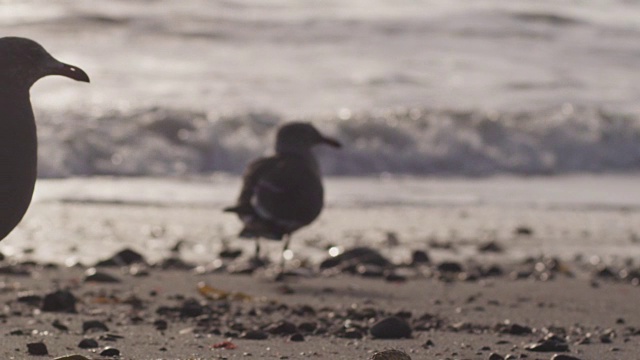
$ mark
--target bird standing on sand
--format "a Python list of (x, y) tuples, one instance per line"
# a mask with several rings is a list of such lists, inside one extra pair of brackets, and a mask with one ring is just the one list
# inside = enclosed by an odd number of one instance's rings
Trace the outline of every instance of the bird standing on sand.
[(312, 146), (324, 144), (336, 147), (342, 147), (338, 141), (324, 136), (309, 123), (294, 122), (283, 125), (277, 132), (275, 149), (275, 155), (256, 160), (249, 165), (243, 177), (243, 185), (236, 205), (225, 209), (223, 211), (237, 213), (244, 225), (239, 237), (256, 238), (256, 251), (255, 258), (259, 257), (260, 248), (259, 239), (285, 240), (282, 261), (284, 261), (284, 254), (289, 245), (291, 233), (309, 224), (317, 218), (323, 208), (324, 194), (319, 165), (312, 151)]
[(85, 72), (77, 67), (62, 63), (55, 59), (40, 45), (32, 40), (16, 37), (1, 37), (0, 42), (0, 240), (6, 237), (22, 219), (31, 201), (37, 175), (37, 141), (36, 126), (30, 99), (29, 89), (39, 79), (48, 75), (61, 75), (80, 81), (89, 82), (89, 78)]

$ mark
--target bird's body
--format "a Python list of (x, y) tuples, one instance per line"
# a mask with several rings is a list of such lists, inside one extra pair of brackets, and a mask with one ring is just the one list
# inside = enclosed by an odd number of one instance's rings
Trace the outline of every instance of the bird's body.
[(7, 236), (21, 220), (28, 208), (31, 201), (37, 175), (37, 137), (35, 121), (31, 105), (29, 91), (31, 87), (39, 78), (49, 75), (62, 75), (81, 81), (89, 82), (89, 78), (83, 71), (75, 67), (61, 63), (53, 58), (38, 44), (28, 39), (12, 37), (0, 38), (0, 203), (0, 240)]
[(281, 240), (297, 230), (313, 222), (320, 214), (324, 204), (324, 193), (319, 166), (311, 149), (315, 145), (326, 144), (336, 147), (341, 146), (337, 141), (323, 136), (311, 125), (306, 123), (290, 123), (279, 129), (276, 145), (276, 155), (259, 159), (250, 164), (244, 174), (242, 188), (236, 205), (225, 209), (225, 211), (237, 213), (245, 226), (240, 233), (241, 237)]

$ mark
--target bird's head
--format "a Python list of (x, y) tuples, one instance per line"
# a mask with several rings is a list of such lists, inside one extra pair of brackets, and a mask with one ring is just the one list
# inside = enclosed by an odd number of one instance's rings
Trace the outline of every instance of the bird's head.
[(301, 122), (293, 122), (284, 125), (279, 128), (276, 138), (276, 152), (293, 151), (308, 151), (312, 146), (323, 144), (338, 148), (342, 145), (336, 140), (321, 134), (314, 126), (309, 123)]
[(29, 88), (39, 79), (45, 76), (52, 75), (61, 75), (79, 81), (86, 82), (90, 81), (88, 75), (80, 68), (60, 62), (48, 53), (41, 45), (34, 41), (29, 39), (17, 37), (2, 37), (0, 40), (0, 86), (12, 85), (16, 86)]

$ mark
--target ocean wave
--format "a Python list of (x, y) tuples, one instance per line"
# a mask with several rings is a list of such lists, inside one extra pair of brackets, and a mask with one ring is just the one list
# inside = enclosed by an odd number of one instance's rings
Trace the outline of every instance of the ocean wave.
[[(482, 176), (496, 174), (538, 175), (583, 172), (614, 172), (637, 171), (640, 166), (640, 119), (636, 116), (617, 113), (600, 108), (578, 107), (567, 104), (554, 108), (529, 112), (503, 112), (415, 109), (407, 109), (378, 113), (351, 113), (345, 109), (335, 116), (303, 119), (314, 123), (325, 132), (341, 140), (346, 145), (340, 151), (319, 148), (318, 152), (324, 173), (334, 175), (371, 175), (376, 174)], [(196, 111), (152, 108), (133, 111), (113, 111), (96, 114), (64, 114), (38, 113), (40, 176), (48, 178), (99, 175), (134, 176), (177, 176), (207, 174), (214, 172), (241, 173), (250, 160), (271, 152), (275, 130), (279, 124), (291, 120), (269, 112), (250, 112), (236, 115), (214, 116)]]

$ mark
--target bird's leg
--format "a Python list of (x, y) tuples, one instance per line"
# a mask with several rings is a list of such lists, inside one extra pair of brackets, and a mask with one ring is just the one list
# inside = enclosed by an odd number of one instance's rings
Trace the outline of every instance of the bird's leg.
[(284, 267), (286, 258), (285, 259), (285, 254), (289, 247), (291, 236), (290, 234), (286, 234), (283, 236), (285, 236), (283, 248), (282, 252), (281, 257), (280, 267), (281, 271), (284, 271)]
[(258, 237), (257, 236), (255, 240), (256, 244), (254, 258), (254, 259), (256, 262), (260, 260), (260, 238)]

